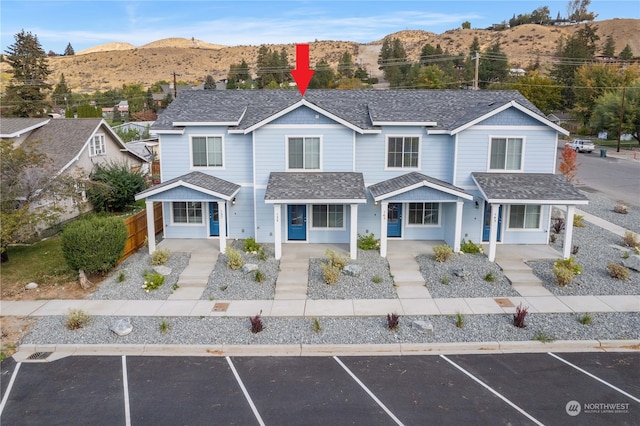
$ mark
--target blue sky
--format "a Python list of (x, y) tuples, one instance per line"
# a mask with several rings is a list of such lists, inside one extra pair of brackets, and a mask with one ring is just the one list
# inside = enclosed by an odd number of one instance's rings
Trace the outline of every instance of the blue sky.
[[(568, 1), (525, 1), (517, 0), (465, 1), (459, 0), (437, 1), (416, 0), (410, 1), (349, 0), (341, 1), (248, 1), (240, 0), (174, 1), (152, 0), (130, 1), (112, 0), (106, 1), (0, 0), (0, 46), (3, 53), (14, 41), (14, 35), (23, 29), (37, 35), (44, 50), (62, 53), (69, 42), (77, 53), (87, 48), (111, 42), (125, 42), (138, 46), (157, 40), (172, 37), (195, 38), (206, 42), (225, 45), (259, 45), (265, 43), (302, 43), (316, 40), (340, 40), (364, 43), (377, 40), (393, 32), (409, 29), (425, 30), (439, 34), (451, 29), (459, 28), (462, 22), (469, 21), (473, 28), (483, 28), (510, 18), (514, 15), (528, 13), (541, 6), (548, 6), (554, 19), (559, 12), (565, 17)], [(640, 2), (636, 0), (592, 0), (589, 10), (598, 14), (597, 20), (616, 18), (640, 18)]]

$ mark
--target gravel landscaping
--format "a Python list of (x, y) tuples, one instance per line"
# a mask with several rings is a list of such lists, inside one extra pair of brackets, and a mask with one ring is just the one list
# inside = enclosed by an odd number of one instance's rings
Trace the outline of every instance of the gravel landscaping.
[(614, 212), (614, 207), (620, 203), (611, 200), (601, 195), (582, 191), (589, 199), (589, 204), (578, 206), (578, 209), (596, 216), (636, 233), (640, 233), (640, 206), (627, 205), (628, 209), (628, 214), (622, 214)]

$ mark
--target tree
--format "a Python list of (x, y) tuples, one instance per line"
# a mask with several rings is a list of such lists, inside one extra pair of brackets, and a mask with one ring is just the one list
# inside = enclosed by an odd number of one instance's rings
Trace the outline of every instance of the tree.
[(15, 43), (7, 47), (5, 60), (12, 68), (13, 76), (6, 88), (4, 104), (9, 106), (7, 115), (17, 117), (41, 117), (46, 115), (50, 105), (46, 100), (47, 92), (52, 87), (46, 82), (50, 72), (47, 63), (47, 57), (36, 36), (23, 30), (14, 36)]
[(145, 103), (146, 97), (146, 93), (141, 83), (135, 83), (133, 84), (124, 84), (122, 91), (124, 99), (126, 99), (128, 103), (128, 112), (130, 115), (142, 111)]
[(70, 56), (75, 55), (75, 52), (72, 46), (71, 47), (71, 43), (68, 43), (67, 47), (66, 47), (64, 52), (64, 56)]
[(309, 84), (309, 89), (324, 89), (331, 88), (335, 87), (335, 82), (336, 78), (334, 70), (330, 66), (326, 60), (322, 60), (317, 62), (315, 66), (315, 72)]
[(62, 105), (66, 107), (67, 105), (67, 100), (71, 97), (71, 93), (66, 83), (65, 79), (64, 74), (61, 74), (60, 80), (54, 89), (52, 95), (52, 99), (55, 106)]
[(493, 82), (505, 81), (509, 73), (509, 67), (506, 54), (501, 50), (499, 42), (496, 42), (482, 53), (479, 66), (479, 86), (482, 88), (486, 88)]
[(568, 145), (566, 145), (561, 153), (561, 161), (558, 167), (559, 171), (564, 175), (569, 182), (573, 182), (577, 174), (577, 170), (579, 165), (576, 160), (577, 160), (577, 152)]
[(633, 59), (633, 54), (631, 48), (628, 43), (627, 43), (621, 52), (620, 51), (619, 58), (622, 60), (627, 61)]
[(594, 111), (591, 118), (592, 126), (597, 130), (604, 130), (608, 132), (612, 135), (626, 134), (630, 134), (640, 143), (640, 78), (631, 85), (623, 89), (609, 91), (602, 95), (596, 102)]
[(407, 81), (407, 74), (411, 68), (411, 64), (407, 59), (406, 51), (405, 50), (400, 39), (396, 38), (389, 39), (388, 37), (384, 39), (378, 59), (379, 69), (383, 71), (384, 79), (388, 81), (391, 87), (398, 87)]
[(585, 21), (593, 21), (597, 16), (592, 12), (588, 12), (588, 7), (590, 6), (591, 0), (570, 0), (568, 4), (567, 9), (568, 19), (572, 21), (578, 22)]
[(610, 34), (607, 38), (603, 47), (603, 55), (607, 57), (614, 57), (615, 55), (615, 43), (614, 39)]
[(341, 57), (338, 66), (338, 74), (343, 78), (352, 78), (354, 75), (354, 66), (351, 53), (345, 52)]
[(216, 83), (212, 75), (207, 75), (204, 84), (204, 90), (215, 90), (216, 88)]
[(280, 52), (273, 51), (265, 46), (261, 46), (258, 51), (257, 66), (257, 80), (259, 88), (277, 88), (283, 83), (291, 81), (290, 68), (288, 61), (287, 53), (284, 47)]
[[(65, 199), (78, 200), (78, 193), (75, 188), (79, 180), (67, 175), (59, 174), (52, 168), (52, 162), (39, 150), (40, 142), (24, 142), (18, 146), (14, 146), (13, 140), (1, 140), (0, 145), (1, 178), (0, 183), (1, 196), (0, 201), (0, 254), (3, 263), (8, 260), (7, 247), (12, 243), (23, 242), (35, 236), (42, 227), (53, 224), (66, 209), (58, 201)], [(38, 207), (46, 202), (46, 207)]]
[(89, 185), (87, 191), (87, 197), (97, 212), (124, 212), (135, 203), (134, 195), (146, 188), (146, 184), (145, 179), (141, 172), (132, 171), (126, 162), (111, 162), (104, 164), (97, 164), (90, 177)]
[(468, 21), (466, 21), (462, 23), (461, 28), (464, 29), (470, 29), (471, 27), (471, 23)]
[(551, 78), (541, 75), (537, 72), (531, 72), (527, 75), (519, 78), (516, 81), (504, 84), (491, 85), (490, 89), (502, 89), (517, 90), (545, 114), (548, 114), (555, 110), (559, 109), (562, 105), (562, 93), (561, 89)]
[(122, 123), (123, 121), (122, 115), (120, 111), (118, 106), (116, 106), (113, 109), (112, 123)]

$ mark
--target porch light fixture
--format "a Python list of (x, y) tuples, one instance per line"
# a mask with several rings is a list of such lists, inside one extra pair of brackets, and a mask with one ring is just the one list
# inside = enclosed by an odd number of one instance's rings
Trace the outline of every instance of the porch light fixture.
[(374, 200), (374, 205), (378, 205), (378, 201), (376, 200)]
[(232, 205), (235, 205), (236, 203), (236, 198), (234, 197), (231, 201)]
[(478, 209), (479, 209), (479, 202), (477, 201), (475, 201), (475, 208)]

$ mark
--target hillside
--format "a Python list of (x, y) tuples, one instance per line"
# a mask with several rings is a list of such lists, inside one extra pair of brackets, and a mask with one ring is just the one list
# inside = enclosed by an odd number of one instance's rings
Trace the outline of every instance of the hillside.
[[(170, 81), (175, 71), (178, 80), (199, 84), (209, 73), (216, 79), (226, 78), (230, 65), (246, 60), (250, 67), (254, 69), (259, 46), (224, 46), (195, 39), (168, 38), (137, 47), (127, 43), (111, 43), (84, 50), (73, 56), (49, 58), (52, 84), (56, 84), (63, 72), (67, 83), (72, 90), (82, 92), (102, 91), (132, 83), (140, 83), (146, 87), (160, 80)], [(411, 60), (417, 60), (424, 43), (439, 45), (453, 54), (467, 54), (473, 38), (477, 37), (483, 49), (497, 42), (508, 56), (512, 67), (526, 67), (538, 59), (543, 66), (549, 66), (558, 40), (575, 33), (582, 25), (563, 27), (547, 27), (535, 25), (524, 25), (502, 31), (456, 29), (437, 34), (422, 30), (401, 31), (390, 35), (401, 39)], [(351, 52), (356, 62), (375, 76), (381, 75), (377, 65), (377, 57), (383, 41), (379, 40), (364, 44), (346, 41), (318, 41), (310, 43), (310, 62), (313, 66), (317, 61), (324, 59), (335, 68), (341, 55), (346, 51)], [(615, 19), (593, 23), (597, 26), (601, 46), (609, 35), (613, 35), (618, 53), (628, 42), (635, 56), (640, 56), (640, 19)], [(295, 44), (282, 45), (266, 45), (272, 49), (286, 48), (291, 64), (295, 64)], [(0, 68), (5, 73), (8, 69), (7, 63), (1, 63)]]

